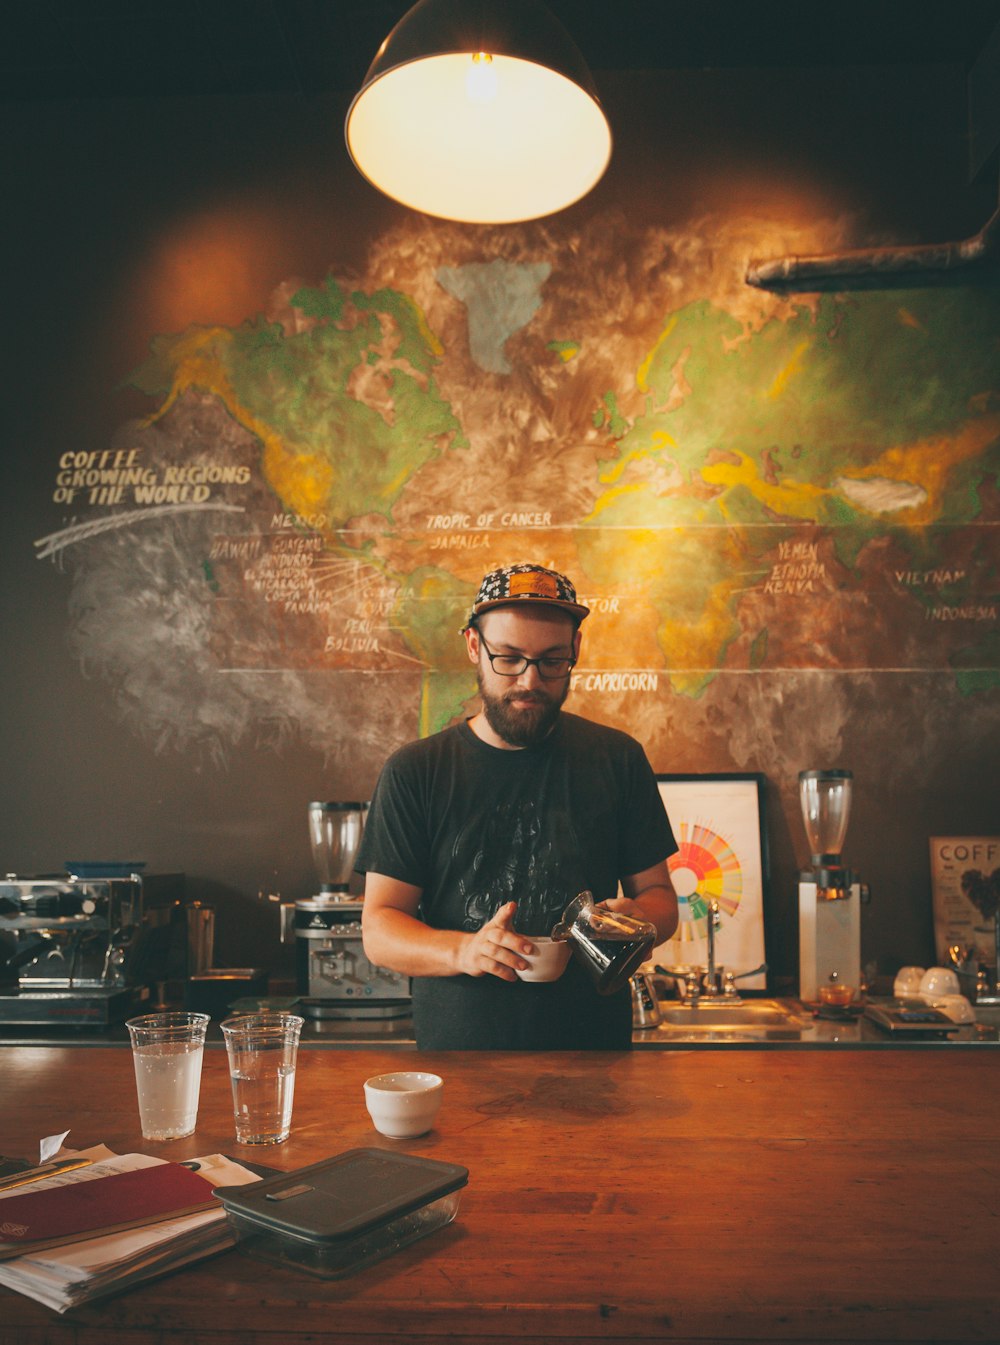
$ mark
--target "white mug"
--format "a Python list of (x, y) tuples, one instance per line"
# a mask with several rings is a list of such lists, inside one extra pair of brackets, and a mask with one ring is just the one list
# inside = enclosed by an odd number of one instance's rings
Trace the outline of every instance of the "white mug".
[(522, 959), (529, 964), (526, 970), (517, 970), (518, 977), (523, 981), (550, 982), (559, 979), (568, 963), (571, 953), (571, 947), (568, 941), (562, 940), (557, 941), (549, 937), (528, 936), (535, 947), (534, 954), (521, 954)]
[(937, 997), (961, 993), (957, 975), (954, 970), (944, 967), (936, 966), (928, 969), (920, 980), (919, 993), (923, 996), (930, 996)]
[(925, 972), (924, 967), (914, 966), (904, 966), (899, 969), (894, 980), (893, 995), (898, 998), (915, 997), (919, 995), (921, 990), (921, 982)]

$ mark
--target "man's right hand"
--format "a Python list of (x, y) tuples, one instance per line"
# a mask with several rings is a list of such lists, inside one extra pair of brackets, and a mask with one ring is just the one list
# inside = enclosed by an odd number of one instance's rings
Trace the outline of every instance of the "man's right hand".
[(460, 971), (471, 976), (493, 975), (508, 981), (517, 980), (517, 970), (524, 970), (528, 965), (519, 954), (533, 952), (531, 941), (513, 931), (512, 923), (517, 904), (512, 900), (503, 906), (475, 933), (468, 936), (459, 957)]
[(466, 974), (476, 977), (491, 975), (512, 982), (526, 965), (519, 953), (535, 951), (530, 939), (515, 932), (512, 925), (517, 902), (507, 902), (474, 934), (452, 929), (438, 929), (427, 925), (418, 914), (423, 889), (375, 872), (369, 872), (366, 878), (362, 923), (365, 953), (374, 965), (391, 969), (411, 977), (434, 977)]

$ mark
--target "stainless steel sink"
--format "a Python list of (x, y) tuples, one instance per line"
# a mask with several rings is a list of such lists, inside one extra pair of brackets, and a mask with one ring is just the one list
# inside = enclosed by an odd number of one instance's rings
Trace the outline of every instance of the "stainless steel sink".
[(734, 1004), (713, 1000), (694, 1003), (660, 1003), (660, 1022), (656, 1027), (657, 1032), (681, 1036), (703, 1034), (738, 1037), (797, 1038), (803, 1030), (812, 1029), (813, 1024), (797, 1015), (793, 1010), (776, 999), (747, 1000)]
[(777, 1001), (757, 1000), (731, 1005), (709, 1001), (695, 1004), (660, 1005), (661, 1020), (671, 1024), (689, 1026), (696, 1024), (708, 1027), (724, 1025), (737, 1026), (771, 1026), (786, 1023), (795, 1016)]

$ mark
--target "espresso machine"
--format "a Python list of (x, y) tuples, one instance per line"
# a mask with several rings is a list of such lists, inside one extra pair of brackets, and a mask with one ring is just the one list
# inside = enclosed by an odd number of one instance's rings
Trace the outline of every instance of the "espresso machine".
[(158, 974), (167, 949), (160, 947), (153, 918), (144, 918), (144, 881), (141, 873), (122, 865), (118, 873), (89, 874), (83, 869), (48, 876), (24, 877), (9, 873), (0, 883), (0, 1022), (50, 1026), (102, 1026), (123, 1020), (149, 993), (149, 981)]
[(861, 984), (860, 907), (868, 891), (841, 859), (851, 810), (853, 779), (851, 770), (806, 770), (799, 773), (800, 804), (811, 855), (811, 867), (799, 873), (799, 994), (804, 1001), (827, 1000), (831, 1003), (846, 1004), (857, 994)]
[(362, 899), (351, 897), (350, 883), (369, 805), (364, 802), (313, 802), (308, 804), (309, 833), (312, 856), (320, 884), (319, 893), (282, 905), (281, 942), (295, 942), (297, 988), (301, 1012), (313, 1018), (391, 1018), (404, 1016), (410, 1012), (410, 978), (373, 965), (364, 954), (361, 927)]

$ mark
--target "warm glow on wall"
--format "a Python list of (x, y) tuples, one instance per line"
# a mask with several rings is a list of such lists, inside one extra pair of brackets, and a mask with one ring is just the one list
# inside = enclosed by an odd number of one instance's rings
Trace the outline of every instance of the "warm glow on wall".
[(142, 306), (150, 331), (177, 331), (191, 323), (237, 323), (261, 306), (285, 266), (285, 240), (277, 221), (264, 211), (245, 208), (212, 210), (187, 221), (161, 239), (146, 267), (142, 284)]

